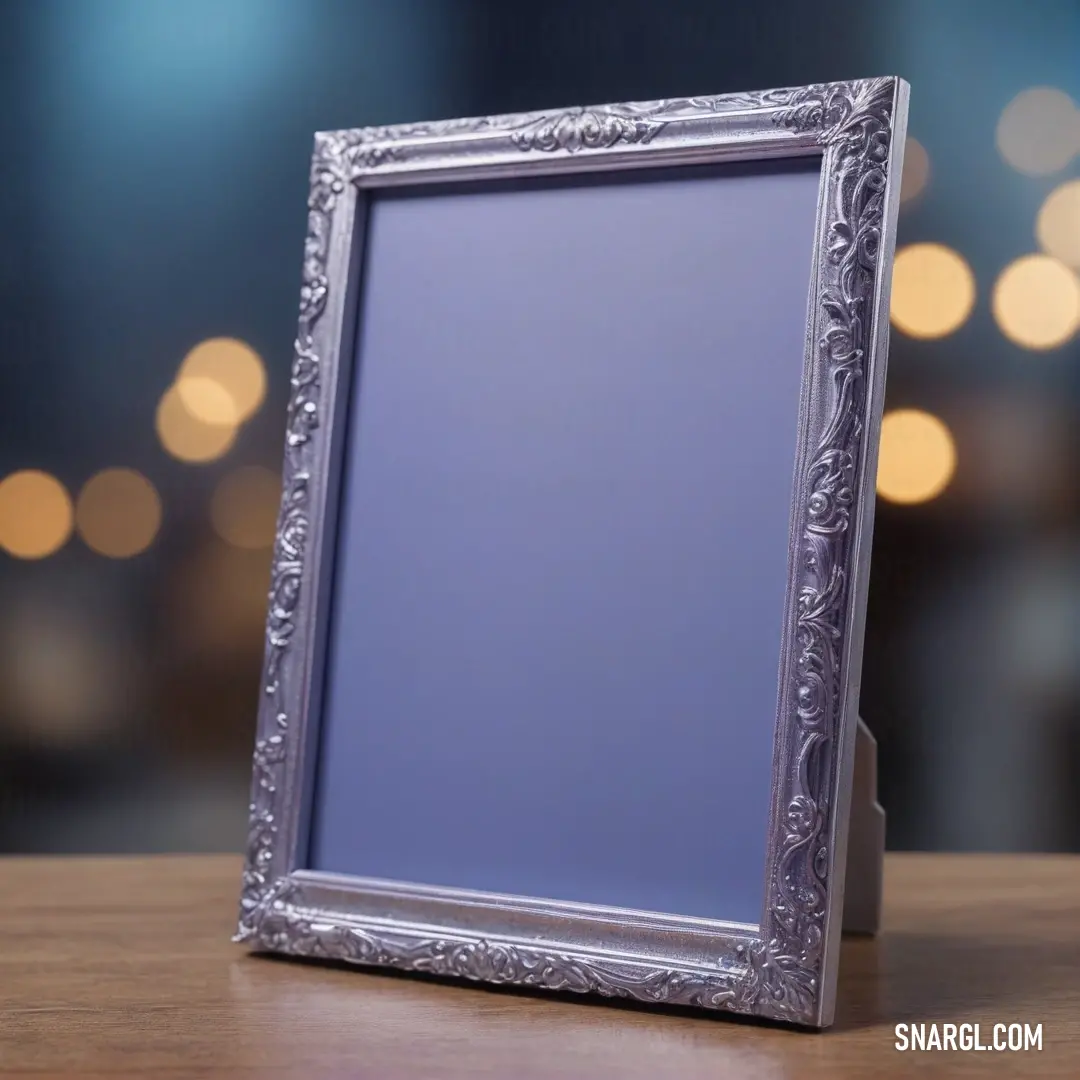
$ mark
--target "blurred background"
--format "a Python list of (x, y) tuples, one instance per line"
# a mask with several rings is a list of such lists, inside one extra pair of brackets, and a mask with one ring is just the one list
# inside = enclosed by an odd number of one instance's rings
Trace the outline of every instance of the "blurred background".
[(0, 852), (235, 850), (242, 848), (286, 399), (296, 314), (312, 132), (325, 129), (578, 104), (715, 93), (884, 74), (902, 75), (912, 86), (861, 712), (880, 742), (881, 790), (892, 849), (1080, 850), (1080, 443), (1080, 6), (1073, 0), (898, 0), (760, 4), (683, 0), (0, 0)]

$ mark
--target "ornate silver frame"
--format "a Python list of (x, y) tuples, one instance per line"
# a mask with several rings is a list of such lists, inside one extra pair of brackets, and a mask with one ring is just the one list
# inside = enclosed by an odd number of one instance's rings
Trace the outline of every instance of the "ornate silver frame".
[[(907, 85), (894, 77), (767, 91), (319, 133), (315, 138), (299, 322), (288, 412), (282, 501), (274, 558), (238, 939), (263, 950), (551, 990), (565, 990), (746, 1014), (815, 1027), (831, 1024), (836, 981), (878, 438), (887, 354), (889, 290), (907, 109)], [(346, 877), (302, 870), (319, 703), (319, 671), (328, 604), (326, 588), (335, 529), (335, 461), (345, 425), (339, 375), (352, 343), (362, 203), (372, 187), (809, 155), (822, 157), (791, 527), (789, 578), (776, 723), (764, 912), (758, 926)]]

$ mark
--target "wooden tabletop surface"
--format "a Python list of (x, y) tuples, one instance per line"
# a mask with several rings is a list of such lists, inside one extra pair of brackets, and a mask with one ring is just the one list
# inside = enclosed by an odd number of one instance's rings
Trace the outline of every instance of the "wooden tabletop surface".
[[(233, 856), (0, 859), (0, 1077), (244, 1077), (485, 1078), (700, 1078), (869, 1077), (1080, 1077), (1080, 857), (952, 856), (890, 855), (886, 871), (886, 928), (880, 939), (844, 942), (837, 1023), (828, 1033), (808, 1033), (748, 1022), (480, 988), (254, 956), (231, 941), (241, 865)], [(1042, 1024), (1042, 1052), (898, 1052), (895, 1024), (980, 1023), (985, 1043), (995, 1023)]]

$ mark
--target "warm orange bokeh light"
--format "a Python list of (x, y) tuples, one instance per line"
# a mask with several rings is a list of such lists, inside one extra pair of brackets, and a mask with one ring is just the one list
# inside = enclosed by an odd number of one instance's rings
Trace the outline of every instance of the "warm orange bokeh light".
[(891, 321), (902, 332), (915, 338), (939, 338), (954, 332), (967, 320), (974, 306), (976, 293), (974, 276), (966, 261), (952, 249), (936, 243), (917, 243), (902, 249), (896, 253), (892, 283)]
[(74, 515), (71, 499), (63, 485), (50, 474), (36, 470), (23, 470), (9, 475), (0, 482), (0, 547), (19, 559), (39, 559), (51, 555), (65, 544), (71, 535)]
[(244, 342), (227, 336), (203, 341), (188, 353), (181, 365), (177, 381), (182, 387), (189, 380), (205, 381), (216, 385), (224, 395), (213, 395), (205, 386), (185, 387), (182, 395), (185, 405), (203, 422), (236, 424), (247, 420), (256, 412), (264, 400), (266, 391), (266, 375), (263, 363), (257, 352)]
[(1048, 175), (1063, 169), (1080, 149), (1080, 118), (1075, 102), (1061, 90), (1049, 87), (1033, 87), (1018, 94), (1004, 109), (997, 126), (996, 141), (1002, 157), (1015, 169), (1032, 177)]
[(267, 548), (273, 544), (281, 490), (280, 475), (258, 465), (238, 469), (222, 478), (211, 500), (211, 520), (218, 535), (228, 543), (236, 547), (247, 549)]
[(1080, 269), (1080, 179), (1075, 179), (1060, 185), (1051, 192), (1041, 207), (1036, 220), (1036, 236), (1040, 246), (1045, 252), (1074, 268)]
[(884, 499), (898, 504), (913, 504), (928, 501), (936, 497), (948, 486), (956, 467), (955, 444), (947, 426), (932, 414), (917, 409), (901, 409), (886, 413), (882, 422), (876, 492)]
[(1054, 257), (1034, 254), (1019, 258), (1007, 266), (996, 281), (992, 301), (993, 314), (1003, 334), (1018, 345), (1030, 350), (1048, 350), (1062, 345), (1072, 337), (1080, 326), (1080, 280), (1072, 270)]
[(97, 553), (112, 558), (128, 558), (148, 549), (158, 532), (162, 517), (161, 501), (152, 483), (138, 472), (125, 468), (111, 468), (98, 473), (87, 482), (78, 496), (75, 514), (76, 526), (84, 542)]
[(232, 395), (217, 381), (207, 376), (181, 376), (176, 383), (176, 391), (185, 409), (198, 421), (214, 426), (236, 427), (240, 422), (240, 411)]
[(929, 180), (930, 170), (930, 161), (927, 151), (917, 140), (909, 136), (906, 140), (901, 185), (900, 200), (905, 203), (918, 196), (925, 188)]
[(231, 449), (236, 439), (238, 427), (206, 423), (198, 419), (187, 410), (175, 385), (163, 396), (157, 410), (156, 425), (158, 436), (165, 450), (174, 457), (187, 463), (205, 463), (221, 457)]

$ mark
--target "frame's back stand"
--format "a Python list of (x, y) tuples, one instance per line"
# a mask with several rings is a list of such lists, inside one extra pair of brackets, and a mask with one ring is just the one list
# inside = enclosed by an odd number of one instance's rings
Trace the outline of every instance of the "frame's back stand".
[(885, 812), (877, 800), (877, 743), (861, 717), (858, 722), (847, 858), (843, 920), (843, 933), (876, 935), (880, 928), (882, 901), (883, 863), (886, 823)]

